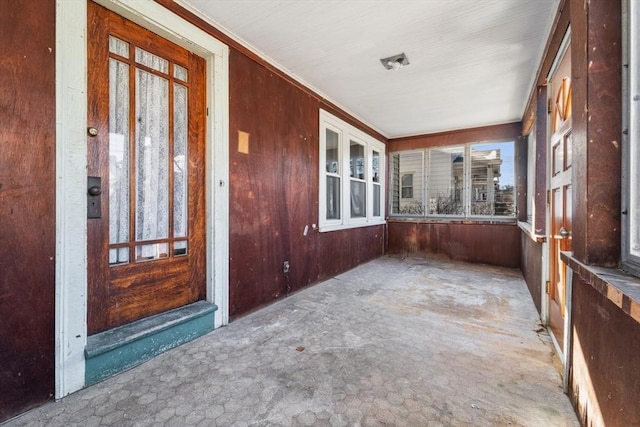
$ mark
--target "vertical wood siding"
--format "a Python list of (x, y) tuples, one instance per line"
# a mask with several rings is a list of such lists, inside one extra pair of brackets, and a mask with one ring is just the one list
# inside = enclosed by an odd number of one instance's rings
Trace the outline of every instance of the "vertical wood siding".
[(621, 2), (597, 1), (586, 3), (580, 0), (571, 0), (572, 51), (573, 131), (574, 209), (580, 216), (573, 221), (573, 250), (576, 257), (584, 263), (617, 268), (620, 259), (621, 195), (621, 124), (622, 110), (621, 96), (622, 92), (621, 73)]
[(383, 253), (384, 225), (323, 233), (313, 229), (313, 224), (318, 224), (319, 108), (331, 108), (294, 86), (267, 68), (232, 48), (230, 54), (230, 217), (230, 314), (232, 318), (248, 312), (284, 296), (287, 288), (287, 278), (283, 272), (283, 261), (289, 261), (291, 269), (288, 275), (288, 282), (293, 292), (311, 284), (331, 277)]
[(521, 269), (528, 288), (534, 303), (539, 314), (541, 314), (542, 306), (542, 244), (535, 241), (525, 232), (521, 232)]
[(640, 353), (640, 324), (580, 277), (574, 276), (572, 306), (573, 342), (571, 359), (572, 369), (570, 380), (570, 396), (583, 426), (640, 426), (640, 410), (638, 406), (640, 395), (640, 364), (638, 360)]
[(418, 256), (441, 256), (449, 259), (516, 268), (520, 267), (520, 230), (516, 224), (498, 224), (406, 221), (400, 220), (389, 220), (388, 227), (388, 253), (395, 254)]
[(44, 0), (1, 0), (0, 5), (0, 40), (3, 47), (0, 63), (0, 172), (0, 331), (0, 422), (53, 397), (54, 391), (55, 221), (55, 2)]

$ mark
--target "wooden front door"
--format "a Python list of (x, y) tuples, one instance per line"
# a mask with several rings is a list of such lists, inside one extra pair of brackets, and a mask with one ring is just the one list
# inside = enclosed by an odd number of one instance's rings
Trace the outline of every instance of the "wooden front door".
[(566, 305), (566, 265), (562, 262), (560, 255), (562, 251), (571, 251), (572, 187), (572, 151), (571, 104), (570, 49), (565, 53), (562, 61), (552, 80), (551, 127), (550, 150), (550, 186), (549, 193), (550, 233), (549, 240), (550, 260), (549, 297), (549, 325), (562, 352), (564, 352), (564, 329)]
[(205, 63), (203, 59), (102, 7), (89, 1), (88, 10), (88, 218), (88, 329), (90, 334), (105, 330), (205, 298), (205, 199), (204, 195), (205, 153)]

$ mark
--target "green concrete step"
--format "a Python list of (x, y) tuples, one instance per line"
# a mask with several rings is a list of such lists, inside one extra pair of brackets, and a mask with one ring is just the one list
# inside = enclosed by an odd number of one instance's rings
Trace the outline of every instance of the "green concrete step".
[(217, 305), (204, 301), (200, 301), (195, 303), (143, 319), (93, 335), (88, 337), (85, 353), (85, 386), (93, 384), (125, 370), (129, 369), (155, 356), (210, 332), (214, 329), (214, 314), (217, 309)]

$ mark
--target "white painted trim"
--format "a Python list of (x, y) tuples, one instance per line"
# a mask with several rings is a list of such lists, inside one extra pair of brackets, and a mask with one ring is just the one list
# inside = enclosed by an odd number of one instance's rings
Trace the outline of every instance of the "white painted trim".
[(566, 304), (565, 302), (564, 337), (563, 346), (564, 350), (563, 357), (563, 389), (565, 393), (569, 393), (570, 382), (569, 380), (571, 361), (572, 327), (572, 315), (573, 271), (570, 267), (566, 266), (566, 271), (565, 284), (566, 282), (565, 296)]
[[(385, 199), (386, 189), (385, 180), (380, 180), (380, 216), (373, 216), (373, 205), (371, 201), (373, 187), (372, 180), (367, 171), (366, 188), (367, 193), (366, 200), (366, 218), (351, 218), (350, 211), (350, 170), (349, 159), (350, 141), (356, 142), (364, 146), (365, 154), (365, 164), (370, 172), (372, 163), (371, 157), (374, 150), (379, 153), (379, 171), (384, 178), (385, 166), (387, 161), (385, 145), (371, 136), (324, 110), (320, 108), (319, 115), (320, 131), (319, 142), (319, 231), (324, 232), (377, 225), (385, 224)], [(326, 219), (326, 170), (325, 166), (326, 162), (326, 128), (338, 133), (340, 140), (339, 144), (340, 182), (341, 206), (340, 219)]]
[(541, 306), (541, 318), (542, 322), (545, 326), (549, 324), (549, 296), (546, 292), (546, 283), (549, 278), (550, 273), (549, 270), (549, 258), (550, 256), (548, 239), (545, 239), (544, 243), (542, 243), (541, 260)]
[[(229, 167), (229, 83), (228, 49), (226, 45), (223, 54), (217, 57), (213, 64), (213, 73), (209, 80), (214, 82), (213, 89), (207, 91), (207, 103), (213, 113), (209, 118), (208, 132), (213, 134), (208, 138), (207, 151), (207, 159), (213, 167), (206, 170), (212, 175), (207, 180), (209, 187), (207, 191), (207, 240), (208, 244), (207, 257), (208, 262), (207, 275), (210, 286), (207, 293), (207, 299), (218, 306), (215, 316), (215, 328), (229, 324)], [(208, 69), (212, 63), (208, 60)], [(212, 270), (209, 262), (213, 263)]]
[[(57, 174), (56, 201), (56, 398), (60, 398), (83, 387), (85, 370), (84, 353), (87, 336), (86, 312), (87, 278), (86, 185), (87, 168), (86, 155), (87, 102), (86, 91), (87, 56), (86, 41), (87, 25), (86, 0), (57, 0), (56, 7), (56, 167)], [(207, 104), (210, 114), (208, 118), (207, 153), (207, 300), (218, 305), (214, 325), (218, 327), (228, 323), (228, 158), (228, 47), (216, 39), (151, 0), (97, 0), (104, 6), (205, 58), (207, 62)]]
[(55, 349), (55, 397), (60, 398), (83, 387), (85, 368), (84, 350), (87, 338), (86, 316), (87, 292), (87, 264), (86, 253), (87, 241), (86, 194), (87, 182), (86, 119), (87, 115), (86, 76), (86, 0), (57, 0), (56, 5), (56, 240), (55, 282), (56, 286)]

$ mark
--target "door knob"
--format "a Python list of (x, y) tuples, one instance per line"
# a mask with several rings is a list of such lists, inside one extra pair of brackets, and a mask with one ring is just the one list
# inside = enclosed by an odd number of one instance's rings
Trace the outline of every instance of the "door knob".
[(563, 238), (568, 238), (566, 237), (570, 236), (571, 232), (566, 229), (563, 227), (561, 227), (559, 231), (560, 236)]
[(97, 196), (101, 194), (101, 187), (99, 186), (91, 186), (88, 190), (89, 195), (93, 196)]
[(101, 178), (99, 177), (89, 176), (87, 184), (87, 218), (101, 218), (101, 197), (98, 197), (102, 194), (101, 185)]

